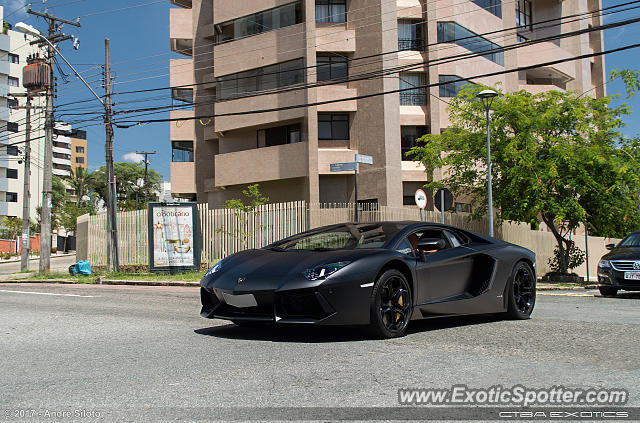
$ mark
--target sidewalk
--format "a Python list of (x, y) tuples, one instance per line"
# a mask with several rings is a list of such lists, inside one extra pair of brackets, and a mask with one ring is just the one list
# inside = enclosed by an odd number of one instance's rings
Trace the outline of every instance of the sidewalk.
[[(5, 259), (0, 260), (0, 264), (16, 263), (21, 262), (21, 259), (18, 255), (17, 257), (9, 259), (10, 260), (3, 260)], [(76, 254), (75, 250), (74, 252), (65, 253), (61, 253), (51, 254), (51, 258), (72, 256)], [(30, 256), (28, 261), (38, 261), (40, 257), (38, 256)]]

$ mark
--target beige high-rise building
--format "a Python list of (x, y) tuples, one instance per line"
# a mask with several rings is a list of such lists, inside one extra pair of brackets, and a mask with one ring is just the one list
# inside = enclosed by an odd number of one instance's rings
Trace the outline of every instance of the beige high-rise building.
[[(172, 50), (186, 57), (171, 61), (171, 82), (173, 103), (186, 105), (183, 110), (173, 110), (172, 118), (218, 115), (215, 119), (185, 120), (171, 123), (172, 162), (171, 184), (174, 195), (218, 206), (249, 184), (257, 183), (272, 201), (348, 202), (354, 200), (353, 172), (331, 173), (330, 163), (352, 162), (356, 153), (373, 156), (373, 165), (361, 165), (358, 181), (358, 200), (393, 206), (413, 203), (413, 192), (427, 181), (425, 171), (403, 156), (418, 137), (426, 133), (439, 133), (449, 126), (446, 98), (454, 96), (463, 84), (453, 83), (425, 89), (420, 85), (439, 83), (602, 51), (604, 42), (599, 32), (527, 45), (527, 41), (600, 25), (600, 18), (595, 15), (557, 25), (551, 22), (536, 26), (539, 22), (600, 9), (599, 0), (515, 0), (435, 0), (256, 0), (239, 2), (235, 0), (172, 0), (170, 37)], [(596, 96), (604, 96), (604, 59), (599, 57), (484, 78), (472, 78), (472, 82), (501, 86), (504, 91), (574, 90)], [(417, 88), (391, 94), (255, 114), (223, 115), (342, 99), (413, 87)], [(429, 66), (435, 60), (521, 43), (520, 48)], [(341, 79), (348, 75), (349, 82), (286, 91), (297, 84)], [(402, 67), (402, 72), (379, 77), (382, 71)], [(356, 80), (365, 75), (378, 77)], [(459, 211), (466, 211), (463, 202)]]

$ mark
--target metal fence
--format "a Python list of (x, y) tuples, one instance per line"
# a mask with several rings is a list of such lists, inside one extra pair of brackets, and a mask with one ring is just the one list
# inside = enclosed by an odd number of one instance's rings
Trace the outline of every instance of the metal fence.
[[(252, 214), (225, 209), (210, 209), (206, 203), (198, 205), (200, 215), (202, 239), (202, 262), (210, 264), (241, 250), (262, 247), (278, 240), (315, 227), (353, 221), (355, 213), (353, 203), (320, 203), (291, 202), (260, 206)], [(121, 265), (148, 265), (147, 210), (118, 213), (119, 247)], [(549, 269), (547, 263), (555, 247), (555, 240), (550, 232), (532, 230), (525, 223), (503, 222), (494, 229), (496, 238), (527, 247), (537, 254), (538, 274), (545, 274)], [(106, 215), (91, 216), (85, 215), (78, 218), (78, 259), (87, 258), (96, 266), (106, 266)], [(390, 207), (373, 204), (359, 204), (359, 222), (388, 221), (420, 221), (420, 211), (415, 207)], [(488, 231), (487, 219), (469, 220), (467, 216), (454, 213), (445, 213), (445, 223), (486, 235)], [(589, 236), (590, 275), (595, 277), (599, 258), (606, 253), (604, 244), (618, 241)], [(441, 222), (441, 212), (423, 211), (423, 220), (431, 222)], [(586, 242), (584, 236), (574, 236), (577, 246), (584, 251)], [(586, 264), (575, 270), (580, 275), (586, 275)]]

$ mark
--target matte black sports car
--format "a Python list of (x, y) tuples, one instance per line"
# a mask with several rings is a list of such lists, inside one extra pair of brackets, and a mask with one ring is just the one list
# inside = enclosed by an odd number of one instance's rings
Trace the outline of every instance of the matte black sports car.
[(228, 319), (240, 325), (262, 323), (277, 324), (300, 323), (324, 325), (368, 325), (377, 337), (403, 336), (410, 320), (442, 316), (493, 313), (503, 313), (510, 318), (527, 319), (533, 311), (536, 294), (535, 254), (527, 249), (450, 226), (419, 222), (380, 222), (376, 223), (348, 223), (318, 228), (285, 239), (261, 249), (243, 251), (228, 257), (211, 268), (201, 281), (202, 317)]
[(599, 289), (602, 295), (609, 296), (615, 296), (619, 290), (640, 291), (640, 232), (634, 232), (623, 239), (618, 245), (610, 244), (605, 247), (611, 251), (602, 257), (598, 265), (598, 277)]

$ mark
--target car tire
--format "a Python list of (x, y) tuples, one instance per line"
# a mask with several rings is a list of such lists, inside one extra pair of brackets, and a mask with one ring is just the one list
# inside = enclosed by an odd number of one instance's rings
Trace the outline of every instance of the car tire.
[(536, 278), (532, 268), (528, 263), (521, 261), (516, 264), (508, 281), (509, 285), (507, 292), (508, 298), (507, 312), (506, 314), (507, 318), (515, 320), (524, 320), (529, 319), (535, 305), (536, 293)]
[(617, 289), (610, 287), (599, 287), (600, 294), (603, 296), (608, 297), (613, 297), (617, 295), (618, 291)]
[(384, 339), (404, 336), (413, 311), (413, 300), (409, 284), (403, 273), (395, 269), (391, 269), (386, 271), (378, 278), (374, 284), (371, 296), (370, 307), (370, 332), (374, 337)]

